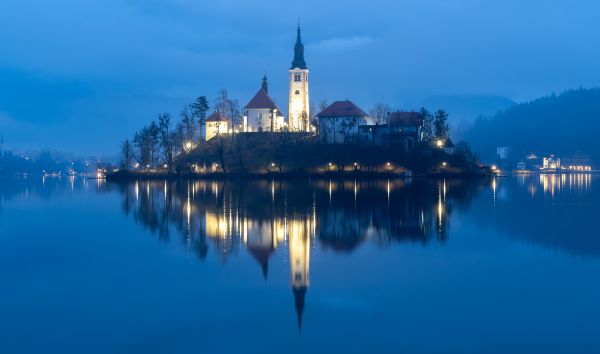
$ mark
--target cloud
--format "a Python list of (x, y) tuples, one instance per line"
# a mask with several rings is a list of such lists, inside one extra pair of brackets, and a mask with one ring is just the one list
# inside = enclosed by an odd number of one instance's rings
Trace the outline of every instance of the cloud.
[(374, 42), (374, 37), (362, 35), (360, 36), (340, 37), (336, 37), (322, 40), (312, 45), (310, 45), (316, 49), (329, 50), (340, 50), (355, 49)]

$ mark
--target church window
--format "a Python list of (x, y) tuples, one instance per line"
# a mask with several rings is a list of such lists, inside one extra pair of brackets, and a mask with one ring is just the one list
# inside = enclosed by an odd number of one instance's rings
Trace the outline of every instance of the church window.
[(295, 92), (296, 95), (299, 95), (300, 93), (299, 89), (298, 91), (297, 89)]
[(301, 74), (294, 74), (294, 81), (297, 82), (301, 82), (302, 80)]

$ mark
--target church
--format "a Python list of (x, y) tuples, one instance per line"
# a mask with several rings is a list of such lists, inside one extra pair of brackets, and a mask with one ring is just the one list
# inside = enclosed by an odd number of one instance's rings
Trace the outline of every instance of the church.
[(289, 89), (288, 116), (287, 120), (272, 98), (269, 95), (267, 76), (263, 77), (262, 86), (244, 108), (245, 109), (242, 121), (242, 131), (247, 132), (279, 132), (283, 131), (296, 132), (311, 132), (310, 120), (309, 91), (309, 72), (304, 57), (304, 46), (302, 42), (300, 25), (298, 26), (296, 42), (294, 48), (294, 57), (289, 72)]

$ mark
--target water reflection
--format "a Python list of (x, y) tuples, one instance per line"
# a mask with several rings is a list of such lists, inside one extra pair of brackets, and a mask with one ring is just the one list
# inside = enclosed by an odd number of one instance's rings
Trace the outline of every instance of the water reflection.
[(511, 238), (519, 239), (532, 244), (581, 256), (600, 256), (600, 237), (591, 231), (597, 229), (598, 202), (600, 195), (592, 187), (595, 176), (589, 173), (572, 174), (527, 174), (519, 175), (514, 178), (502, 178), (492, 181), (493, 201), (494, 207), (491, 213), (487, 207), (487, 200), (478, 198), (470, 212), (478, 224), (486, 226), (490, 226)]
[(210, 247), (223, 263), (243, 249), (253, 257), (260, 267), (263, 277), (267, 280), (270, 259), (277, 249), (284, 248), (289, 254), (289, 268), (290, 286), (294, 295), (298, 321), (301, 327), (305, 296), (310, 285), (310, 267), (311, 251), (318, 247), (336, 252), (352, 252), (366, 242), (372, 242), (379, 247), (387, 247), (394, 242), (417, 242), (425, 245), (434, 240), (444, 243), (449, 226), (449, 219), (454, 207), (466, 207), (485, 184), (453, 180), (393, 180), (371, 181), (345, 180), (306, 180), (287, 182), (271, 180), (244, 182), (206, 181), (169, 182), (165, 181), (140, 181), (129, 184), (114, 184), (122, 196), (122, 210), (164, 241), (171, 240), (175, 234), (184, 247), (202, 260), (208, 256)]
[(289, 258), (289, 282), (300, 327), (311, 282), (311, 256), (315, 257), (315, 249), (350, 254), (367, 245), (383, 248), (409, 243), (426, 246), (433, 243), (444, 244), (458, 235), (450, 232), (453, 220), (468, 218), (485, 230), (491, 229), (506, 237), (579, 256), (600, 256), (600, 238), (595, 234), (599, 195), (592, 185), (595, 177), (589, 174), (541, 174), (482, 180), (438, 180), (424, 179), (402, 180), (296, 180), (292, 181), (262, 180), (229, 182), (225, 181), (139, 181), (127, 184), (118, 184), (78, 178), (23, 178), (0, 182), (0, 220), (9, 201), (53, 200), (60, 197), (93, 194), (117, 194), (122, 211), (161, 242), (175, 243), (201, 262), (212, 256), (224, 263), (241, 254), (248, 254), (256, 263), (256, 276), (268, 280), (270, 264), (277, 250), (285, 251)]

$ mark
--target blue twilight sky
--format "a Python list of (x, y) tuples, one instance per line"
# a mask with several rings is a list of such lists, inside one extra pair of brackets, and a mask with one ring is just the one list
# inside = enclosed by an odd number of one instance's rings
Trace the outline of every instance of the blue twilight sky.
[(272, 95), (283, 110), (287, 110), (287, 70), (291, 62), (297, 18), (301, 18), (307, 61), (311, 74), (311, 100), (314, 105), (320, 100), (351, 99), (365, 109), (380, 100), (398, 108), (411, 109), (434, 95), (497, 95), (520, 101), (569, 88), (597, 86), (600, 82), (600, 3), (596, 0), (505, 0), (501, 1), (465, 0), (282, 1), (278, 0), (244, 1), (154, 0), (20, 0), (0, 2), (0, 128), (8, 147), (23, 149), (52, 148), (82, 153), (116, 154), (119, 141), (163, 111), (175, 114), (195, 96), (206, 95), (213, 99), (219, 88), (225, 88), (244, 105), (259, 88), (262, 75), (267, 72)]

